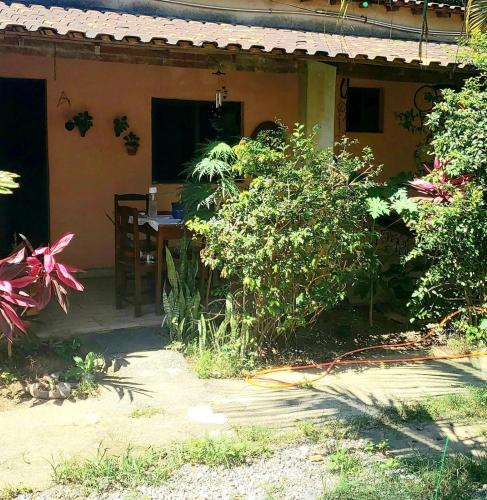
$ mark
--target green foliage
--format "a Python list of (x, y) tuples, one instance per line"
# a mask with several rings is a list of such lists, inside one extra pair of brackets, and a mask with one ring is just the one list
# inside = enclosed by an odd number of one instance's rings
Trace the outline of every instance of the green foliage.
[(121, 116), (119, 117), (115, 117), (113, 121), (114, 131), (116, 137), (118, 137), (129, 128), (129, 126), (127, 116)]
[[(388, 500), (392, 498), (400, 500), (420, 500), (433, 498), (438, 470), (438, 461), (431, 458), (418, 455), (407, 459), (395, 460), (391, 463), (393, 471), (387, 468), (379, 467), (365, 474), (358, 475), (354, 472), (347, 474), (343, 474), (338, 483), (332, 488), (325, 491), (322, 498), (328, 500)], [(487, 461), (484, 459), (477, 462), (466, 456), (459, 455), (447, 457), (443, 473), (439, 498), (446, 500), (468, 500), (472, 498), (476, 486), (483, 482), (487, 473)]]
[(420, 401), (412, 402), (402, 403), (397, 407), (391, 407), (384, 410), (384, 417), (390, 421), (397, 423), (418, 422), (426, 422), (442, 420), (447, 420), (457, 422), (479, 422), (484, 421), (487, 417), (487, 386), (481, 387), (471, 387), (457, 393), (427, 398)]
[(266, 433), (245, 431), (243, 432), (237, 432), (235, 436), (223, 436), (215, 438), (193, 438), (176, 449), (181, 458), (181, 462), (185, 463), (204, 464), (213, 467), (221, 466), (226, 467), (233, 467), (244, 464), (255, 458), (263, 456), (272, 456), (272, 449), (270, 439)]
[(373, 454), (380, 453), (384, 454), (385, 453), (390, 449), (389, 440), (385, 439), (378, 442), (367, 442), (365, 446), (364, 447), (364, 451), (367, 453)]
[(105, 362), (103, 356), (100, 355), (93, 352), (88, 352), (84, 359), (80, 356), (73, 356), (74, 366), (70, 367), (65, 371), (64, 376), (66, 380), (86, 382), (89, 383), (94, 383), (95, 375), (102, 370)]
[(15, 179), (19, 178), (19, 175), (14, 173), (9, 172), (0, 170), (0, 194), (11, 194), (14, 192), (11, 190), (18, 188), (19, 186)]
[[(393, 212), (400, 215), (417, 213), (418, 207), (415, 201), (408, 197), (407, 190), (403, 187), (398, 187), (393, 193), (386, 197), (376, 196), (369, 196), (366, 201), (367, 205), (367, 210), (373, 219), (377, 219), (382, 216), (389, 215)], [(381, 194), (387, 193), (387, 191), (382, 190)]]
[(57, 355), (64, 361), (71, 361), (75, 356), (79, 356), (81, 345), (80, 338), (76, 337), (71, 339), (64, 339), (54, 340), (51, 342), (52, 348)]
[(250, 348), (252, 344), (250, 336), (250, 324), (234, 307), (232, 295), (228, 294), (223, 302), (223, 307), (220, 311), (216, 310), (221, 301), (217, 300), (210, 304), (207, 311), (201, 314), (198, 324), (198, 342), (190, 345), (187, 351), (191, 356), (197, 373), (200, 378), (210, 378), (233, 377), (239, 374), (244, 370), (249, 370), (253, 368), (253, 355)]
[(91, 397), (97, 397), (100, 392), (100, 387), (98, 383), (94, 380), (90, 378), (84, 378), (76, 385), (72, 391), (71, 396), (74, 399), (87, 399)]
[(328, 468), (333, 472), (338, 473), (341, 475), (356, 474), (362, 471), (364, 466), (363, 462), (359, 456), (353, 451), (347, 448), (341, 448), (329, 456)]
[(484, 348), (487, 344), (487, 318), (483, 318), (478, 326), (474, 326), (470, 325), (466, 328), (465, 336), (467, 341), (473, 345), (477, 345)]
[(4, 386), (5, 385), (9, 385), (13, 383), (18, 381), (18, 377), (13, 373), (11, 372), (0, 368), (0, 387)]
[(352, 156), (347, 150), (348, 144), (345, 140), (336, 151), (316, 149), (313, 134), (306, 136), (302, 126), (297, 126), (285, 140), (274, 136), (250, 140), (238, 146), (236, 167), (242, 176), (252, 176), (247, 188), (236, 196), (228, 197), (214, 216), (206, 222), (197, 218), (190, 222), (190, 227), (207, 239), (203, 259), (206, 265), (220, 269), (222, 276), (228, 278), (234, 286), (233, 299), (246, 322), (252, 326), (253, 339), (272, 340), (284, 333), (291, 333), (314, 318), (323, 310), (333, 307), (345, 297), (347, 286), (353, 282), (359, 270), (369, 265), (373, 235), (368, 225), (367, 200), (369, 188), (374, 185), (373, 177), (379, 170), (372, 165), (373, 157), (370, 149), (365, 149), (361, 157)]
[(104, 451), (99, 450), (97, 458), (90, 460), (69, 460), (53, 467), (53, 478), (55, 483), (63, 485), (78, 485), (90, 490), (101, 491), (118, 488), (131, 488), (141, 485), (149, 486), (162, 484), (169, 477), (172, 470), (172, 464), (168, 461), (166, 452), (149, 449), (137, 455), (129, 448), (123, 455), (109, 455)]
[(99, 450), (96, 458), (83, 460), (73, 459), (53, 466), (53, 479), (55, 483), (63, 485), (78, 485), (88, 491), (93, 490), (98, 492), (124, 488), (159, 485), (166, 481), (174, 471), (185, 463), (194, 463), (207, 465), (211, 467), (231, 467), (243, 464), (257, 457), (272, 455), (272, 435), (270, 431), (257, 427), (248, 427), (236, 430), (234, 434), (213, 438), (208, 437), (193, 439), (172, 445), (165, 449), (158, 450), (150, 448), (138, 453), (129, 448), (122, 455), (109, 455), (106, 450)]
[(466, 81), (462, 89), (458, 91), (447, 89), (443, 90), (443, 99), (435, 105), (428, 118), (427, 125), (433, 135), (431, 143), (432, 149), (431, 153), (444, 162), (448, 162), (444, 171), (451, 177), (456, 177), (463, 174), (475, 174), (477, 181), (485, 186), (487, 182), (487, 156), (486, 152), (487, 136), (487, 88), (486, 84), (487, 70), (487, 34), (478, 33), (469, 40), (468, 48), (464, 56), (465, 62), (475, 63), (481, 74)]
[(0, 488), (0, 500), (14, 500), (22, 495), (26, 495), (32, 493), (33, 493), (33, 489), (29, 487), (23, 486), (5, 486)]
[(189, 164), (185, 171), (187, 177), (181, 194), (181, 198), (184, 208), (185, 218), (189, 219), (196, 216), (204, 220), (209, 219), (226, 199), (238, 195), (238, 187), (236, 183), (236, 171), (234, 167), (237, 158), (234, 148), (222, 142), (210, 142), (201, 146), (195, 160)]
[(419, 259), (427, 262), (427, 269), (418, 281), (409, 305), (413, 316), (417, 318), (437, 319), (455, 309), (465, 306), (481, 306), (486, 302), (487, 272), (487, 213), (483, 188), (470, 185), (465, 191), (456, 193), (451, 202), (445, 203), (422, 202), (419, 206), (419, 210), (407, 220), (409, 227), (415, 231), (415, 246), (407, 257), (407, 261)]
[(163, 291), (163, 307), (165, 315), (162, 326), (166, 325), (169, 330), (170, 336), (172, 341), (182, 342), (194, 338), (197, 333), (197, 321), (200, 315), (201, 304), (200, 295), (196, 285), (196, 279), (198, 271), (198, 263), (196, 259), (188, 260), (188, 249), (190, 242), (184, 238), (180, 243), (179, 252), (179, 262), (177, 270), (170, 250), (166, 246), (167, 279), (168, 278), (169, 291), (166, 290), (166, 285)]
[(337, 441), (341, 441), (344, 439), (358, 439), (358, 430), (362, 429), (365, 426), (370, 424), (370, 419), (366, 417), (360, 422), (357, 418), (345, 420), (337, 419), (332, 419), (319, 424), (312, 421), (304, 421), (297, 424), (298, 429), (305, 439), (315, 443), (333, 439)]

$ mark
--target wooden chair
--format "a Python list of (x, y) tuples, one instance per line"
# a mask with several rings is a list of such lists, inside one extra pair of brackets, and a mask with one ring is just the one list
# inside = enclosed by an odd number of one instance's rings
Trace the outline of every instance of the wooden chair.
[(144, 231), (138, 224), (138, 212), (137, 208), (125, 206), (118, 206), (115, 215), (115, 298), (117, 310), (122, 308), (124, 301), (128, 299), (127, 286), (127, 281), (130, 280), (134, 282), (133, 298), (135, 317), (142, 316), (142, 280), (144, 276), (154, 276), (157, 268), (157, 256), (154, 256), (154, 262), (148, 262), (141, 260), (141, 252), (148, 252), (152, 248), (156, 248), (156, 244), (150, 240), (155, 238), (148, 231)]
[(117, 210), (120, 205), (120, 202), (125, 202), (138, 203), (142, 202), (146, 215), (148, 212), (149, 198), (149, 194), (137, 194), (130, 193), (126, 194), (114, 194), (114, 210), (115, 216)]

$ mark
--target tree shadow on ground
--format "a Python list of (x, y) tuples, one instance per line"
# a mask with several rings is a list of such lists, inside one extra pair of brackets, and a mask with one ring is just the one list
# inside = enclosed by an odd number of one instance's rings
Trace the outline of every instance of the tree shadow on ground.
[[(353, 419), (364, 424), (359, 426), (361, 436), (373, 439), (388, 439), (396, 452), (404, 455), (415, 451), (434, 452), (441, 450), (446, 434), (450, 440), (450, 451), (462, 452), (487, 453), (487, 439), (481, 432), (480, 426), (476, 427), (448, 422), (448, 415), (441, 421), (399, 423), (380, 418), (385, 407), (395, 407), (402, 401), (420, 400), (426, 396), (435, 396), (453, 392), (471, 385), (482, 385), (486, 383), (487, 375), (473, 369), (470, 362), (450, 363), (432, 361), (427, 364), (423, 364), (409, 380), (407, 371), (412, 366), (406, 366), (401, 370), (374, 369), (359, 373), (341, 367), (341, 375), (334, 373), (306, 388), (274, 389), (250, 386), (243, 387), (239, 398), (232, 398), (228, 393), (229, 401), (216, 405), (216, 411), (226, 414), (231, 424), (244, 425), (249, 423), (286, 429), (292, 427), (300, 421), (310, 421), (321, 422), (332, 419)], [(310, 379), (319, 374), (320, 370), (312, 369), (305, 372)], [(270, 377), (275, 381), (284, 380), (275, 373)]]

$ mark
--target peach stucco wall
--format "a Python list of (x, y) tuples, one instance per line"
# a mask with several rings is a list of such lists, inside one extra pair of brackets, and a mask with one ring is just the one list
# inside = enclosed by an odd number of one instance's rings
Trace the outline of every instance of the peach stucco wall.
[[(133, 192), (146, 192), (151, 182), (151, 97), (209, 100), (213, 98), (216, 83), (209, 70), (63, 59), (58, 59), (55, 65), (52, 58), (6, 54), (0, 54), (0, 77), (40, 78), (47, 80), (48, 137), (48, 149), (50, 196), (50, 227), (52, 240), (65, 231), (74, 231), (77, 236), (66, 255), (67, 260), (84, 268), (108, 267), (113, 265), (113, 227), (104, 212), (111, 213), (114, 193)], [(290, 126), (299, 119), (299, 91), (297, 74), (276, 74), (260, 72), (230, 72), (227, 77), (230, 99), (243, 102), (243, 116), (244, 134), (250, 134), (260, 121), (279, 119)], [(400, 127), (393, 113), (413, 107), (414, 92), (422, 84), (351, 79), (350, 86), (375, 86), (384, 88), (384, 133), (352, 135), (363, 145), (370, 145), (373, 149), (378, 163), (384, 164), (384, 176), (389, 176), (402, 170), (415, 168), (413, 154), (419, 138)], [(142, 140), (137, 156), (127, 156), (122, 139), (113, 136), (113, 117), (126, 114), (132, 129)], [(94, 118), (94, 126), (83, 139), (76, 130), (68, 133), (63, 126), (67, 119), (82, 110), (88, 110)], [(177, 198), (179, 186), (174, 184), (159, 186), (159, 205), (162, 210)], [(340, 111), (339, 85), (341, 77), (337, 76), (335, 135), (336, 139), (345, 131), (344, 116)], [(62, 91), (71, 102), (58, 105)]]
[[(113, 266), (113, 227), (104, 212), (111, 213), (114, 193), (133, 192), (146, 192), (151, 183), (151, 97), (209, 100), (213, 99), (216, 85), (215, 79), (208, 70), (63, 59), (58, 59), (55, 66), (52, 58), (1, 54), (0, 59), (0, 77), (19, 77), (47, 79), (49, 185), (50, 189), (50, 220), (51, 240), (66, 231), (74, 231), (77, 236), (65, 256), (66, 260), (85, 268)], [(250, 134), (259, 122), (278, 118), (291, 126), (298, 118), (298, 75), (255, 72), (227, 72), (229, 99), (243, 102), (243, 125), (245, 134)], [(126, 114), (132, 129), (142, 140), (137, 156), (128, 156), (121, 138), (115, 138), (113, 131), (113, 117)], [(64, 127), (66, 119), (83, 110), (88, 110), (94, 119), (94, 126), (83, 139), (77, 131), (67, 132)], [(159, 186), (159, 206), (164, 209), (177, 198), (178, 185)], [(63, 91), (72, 103), (58, 105), (59, 97)]]
[[(360, 148), (366, 145), (370, 146), (374, 152), (376, 163), (383, 164), (382, 177), (386, 178), (405, 170), (416, 170), (414, 153), (421, 136), (412, 133), (403, 128), (395, 117), (395, 112), (402, 112), (414, 108), (414, 95), (417, 89), (424, 84), (420, 83), (366, 80), (354, 78), (350, 78), (349, 86), (354, 87), (374, 87), (383, 89), (383, 131), (379, 133), (349, 133), (345, 135), (360, 142), (354, 148), (358, 152)], [(340, 87), (341, 77), (337, 77), (336, 99), (337, 105), (335, 119), (335, 135), (337, 139), (345, 134), (345, 102), (340, 96)]]

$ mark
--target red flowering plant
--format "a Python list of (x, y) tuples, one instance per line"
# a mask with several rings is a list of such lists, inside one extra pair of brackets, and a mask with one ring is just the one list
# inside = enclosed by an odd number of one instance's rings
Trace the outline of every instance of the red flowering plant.
[(34, 249), (25, 237), (24, 243), (10, 255), (0, 261), (0, 337), (5, 337), (10, 343), (18, 335), (27, 331), (27, 327), (22, 317), (28, 309), (43, 310), (51, 300), (53, 292), (63, 310), (67, 313), (69, 288), (81, 292), (85, 287), (71, 274), (78, 271), (76, 268), (57, 262), (56, 257), (70, 242), (75, 235), (72, 233), (67, 233), (50, 246)]
[(408, 183), (421, 194), (414, 198), (433, 201), (437, 203), (442, 203), (450, 201), (453, 197), (455, 189), (463, 190), (467, 184), (472, 178), (473, 174), (466, 174), (453, 178), (447, 175), (445, 168), (449, 162), (443, 162), (437, 158), (435, 158), (432, 169), (425, 164), (422, 165), (428, 173), (424, 178), (416, 178)]

